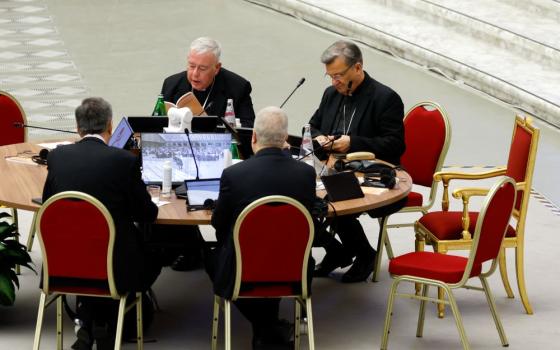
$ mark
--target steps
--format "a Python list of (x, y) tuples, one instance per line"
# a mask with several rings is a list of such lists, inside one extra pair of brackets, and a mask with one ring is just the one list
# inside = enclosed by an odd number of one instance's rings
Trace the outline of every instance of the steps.
[(560, 128), (560, 20), (560, 2), (553, 0), (475, 0), (471, 1), (435, 0), (358, 0), (343, 2), (331, 0), (246, 0), (296, 17), (325, 29), (338, 33), (443, 75), (452, 80), (461, 82), (533, 115)]

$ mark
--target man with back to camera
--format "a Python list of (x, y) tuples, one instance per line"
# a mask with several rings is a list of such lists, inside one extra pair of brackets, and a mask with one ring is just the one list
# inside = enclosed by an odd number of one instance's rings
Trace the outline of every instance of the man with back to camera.
[[(192, 42), (187, 57), (187, 70), (170, 76), (164, 80), (161, 92), (165, 101), (176, 103), (179, 98), (187, 92), (192, 91), (208, 115), (214, 115), (224, 117), (228, 99), (232, 99), (235, 113), (243, 127), (253, 127), (255, 115), (250, 94), (252, 90), (250, 82), (238, 75), (222, 67), (220, 59), (221, 55), (221, 45), (215, 40), (208, 37), (199, 37)], [(204, 244), (197, 225), (186, 228), (177, 227), (167, 230), (171, 236), (171, 240), (180, 241), (177, 245), (181, 245), (185, 247), (180, 249), (179, 255), (172, 265), (173, 270), (184, 271), (195, 269), (200, 266), (201, 260), (200, 248)], [(196, 234), (185, 234), (184, 230), (196, 230)]]
[[(212, 224), (216, 230), (217, 246), (210, 254), (207, 260), (207, 270), (213, 282), (214, 293), (227, 298), (232, 296), (235, 277), (235, 253), (233, 245), (233, 229), (236, 219), (244, 208), (257, 199), (271, 195), (281, 195), (290, 197), (300, 202), (309, 210), (314, 203), (316, 182), (314, 169), (306, 164), (295, 160), (282, 150), (288, 135), (288, 121), (286, 113), (277, 107), (267, 107), (258, 112), (252, 136), (252, 146), (255, 154), (252, 158), (226, 168), (221, 177), (219, 198), (212, 216)], [(241, 299), (234, 303), (245, 317), (251, 322), (253, 330), (253, 349), (270, 349), (289, 348), (294, 326), (284, 321), (280, 321), (278, 317), (280, 299)], [(315, 261), (310, 258), (308, 275), (311, 277)]]
[[(48, 173), (42, 196), (43, 202), (52, 196), (63, 191), (80, 191), (91, 195), (102, 202), (108, 209), (114, 221), (116, 229), (113, 262), (114, 276), (117, 290), (121, 293), (125, 292), (146, 291), (153, 284), (162, 269), (145, 250), (142, 233), (135, 227), (134, 222), (150, 223), (155, 221), (159, 210), (152, 201), (141, 178), (139, 158), (130, 152), (107, 145), (112, 132), (112, 110), (110, 104), (100, 97), (85, 98), (75, 112), (77, 127), (81, 140), (73, 144), (60, 146), (50, 152), (47, 159)], [(113, 349), (115, 324), (111, 324), (116, 315), (118, 302), (107, 298), (79, 297), (78, 315), (84, 324), (78, 332), (78, 341), (73, 345), (74, 349), (91, 349), (94, 337), (97, 344), (97, 349)]]
[[(357, 45), (351, 41), (339, 40), (327, 48), (321, 56), (321, 62), (325, 64), (326, 74), (333, 84), (325, 90), (320, 104), (310, 121), (312, 136), (321, 144), (326, 144), (323, 149), (335, 153), (347, 153), (361, 151), (373, 152), (377, 158), (398, 165), (405, 149), (403, 120), (404, 116), (404, 108), (401, 98), (395, 91), (371, 78), (363, 69), (362, 53)], [(376, 252), (369, 243), (362, 227), (358, 220), (360, 214), (338, 217), (332, 225), (340, 238), (342, 244), (335, 239), (325, 242), (326, 256), (316, 268), (314, 276), (319, 277), (328, 276), (330, 272), (339, 267), (353, 266), (342, 277), (341, 281), (348, 283), (366, 280), (373, 270)]]
[(250, 94), (252, 90), (250, 82), (238, 75), (222, 67), (220, 60), (221, 52), (221, 46), (216, 40), (206, 37), (201, 37), (194, 40), (191, 44), (187, 59), (187, 70), (170, 76), (165, 79), (161, 91), (165, 101), (176, 103), (179, 98), (187, 92), (192, 91), (208, 115), (213, 115), (224, 117), (228, 99), (232, 99), (235, 113), (240, 120), (243, 127), (252, 127), (255, 115)]

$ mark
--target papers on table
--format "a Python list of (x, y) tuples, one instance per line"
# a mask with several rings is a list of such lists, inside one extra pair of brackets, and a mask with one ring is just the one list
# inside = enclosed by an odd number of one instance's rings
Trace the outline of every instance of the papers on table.
[(38, 144), (38, 146), (51, 150), (54, 149), (60, 145), (66, 145), (74, 143), (75, 142), (69, 141), (62, 141), (60, 142), (42, 143)]

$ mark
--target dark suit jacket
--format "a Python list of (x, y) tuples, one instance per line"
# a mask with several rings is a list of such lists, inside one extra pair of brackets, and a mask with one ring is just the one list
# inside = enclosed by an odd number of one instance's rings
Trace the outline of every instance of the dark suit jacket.
[[(364, 151), (373, 152), (378, 159), (384, 160), (396, 165), (400, 164), (400, 158), (405, 149), (403, 120), (404, 116), (404, 108), (400, 96), (390, 88), (372, 79), (365, 71), (365, 79), (355, 91), (352, 96), (347, 97), (347, 102), (350, 110), (356, 110), (349, 132), (351, 143), (349, 152)], [(333, 135), (337, 111), (343, 102), (344, 96), (331, 86), (325, 90), (319, 107), (310, 120), (313, 138), (319, 135)]]
[[(250, 82), (236, 74), (223, 68), (221, 68), (215, 79), (214, 86), (208, 101), (213, 103), (205, 109), (208, 115), (214, 115), (224, 117), (228, 99), (232, 98), (236, 117), (241, 119), (240, 120), (243, 127), (253, 127), (255, 115), (250, 94), (252, 90)], [(165, 101), (176, 103), (179, 98), (186, 93), (192, 90), (192, 85), (188, 82), (186, 70), (168, 77), (164, 81), (161, 92)]]
[(267, 148), (259, 151), (254, 157), (225, 169), (221, 177), (220, 192), (216, 207), (212, 216), (212, 224), (216, 230), (218, 245), (216, 252), (217, 258), (213, 279), (214, 283), (214, 290), (217, 295), (228, 297), (232, 296), (235, 276), (235, 253), (233, 243), (233, 227), (238, 216), (245, 207), (255, 200), (270, 195), (284, 195), (295, 199), (302, 203), (306, 208), (311, 209), (315, 197), (316, 177), (314, 168), (304, 163), (297, 161), (286, 155), (279, 148)]
[(101, 140), (91, 137), (86, 137), (75, 144), (60, 146), (48, 154), (48, 174), (43, 193), (43, 202), (56, 193), (70, 190), (83, 192), (91, 195), (102, 202), (107, 208), (111, 214), (116, 226), (115, 249), (113, 268), (118, 291), (127, 291), (138, 290), (143, 283), (146, 261), (145, 261), (141, 234), (132, 222), (154, 222), (157, 216), (158, 209), (151, 199), (141, 178), (139, 158), (127, 151), (108, 146)]

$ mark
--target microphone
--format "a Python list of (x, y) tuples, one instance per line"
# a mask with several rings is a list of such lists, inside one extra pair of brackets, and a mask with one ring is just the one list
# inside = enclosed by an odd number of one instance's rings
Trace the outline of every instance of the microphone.
[(60, 132), (68, 133), (77, 134), (77, 132), (73, 131), (64, 130), (60, 129), (49, 128), (36, 126), (28, 125), (21, 122), (13, 122), (13, 127), (16, 128), (27, 128), (44, 130)]
[(196, 180), (199, 180), (199, 170), (198, 165), (196, 160), (196, 156), (195, 156), (193, 147), (191, 142), (190, 135), (188, 128), (185, 128), (184, 132), (185, 132), (193, 158), (196, 170)]
[(280, 106), (281, 109), (291, 97), (298, 88), (305, 82), (305, 78), (301, 78), (296, 86), (289, 95)]
[(317, 150), (322, 148), (330, 144), (334, 144), (334, 141), (338, 140), (342, 135), (337, 133), (338, 134), (331, 135), (335, 137), (334, 138), (328, 141), (321, 145), (322, 144), (320, 144), (304, 155), (297, 158), (296, 159), (297, 161), (301, 160), (310, 155), (316, 152)]

